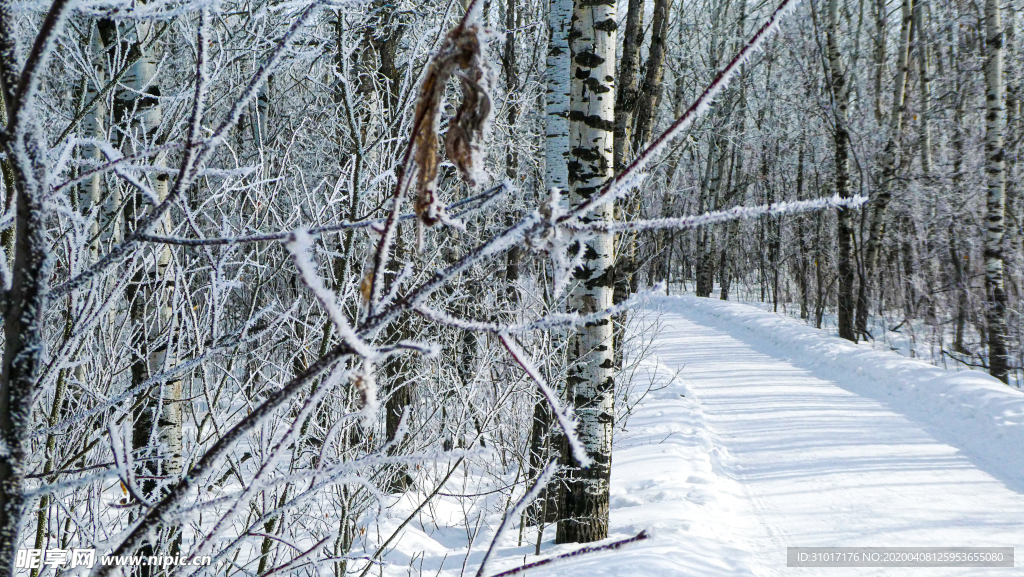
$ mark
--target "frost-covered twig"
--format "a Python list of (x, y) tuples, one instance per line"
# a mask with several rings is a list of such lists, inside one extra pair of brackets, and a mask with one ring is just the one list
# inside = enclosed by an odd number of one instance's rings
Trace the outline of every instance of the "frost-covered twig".
[[(141, 241), (141, 236), (147, 234), (162, 218), (182, 193), (190, 187), (195, 178), (197, 171), (212, 155), (222, 142), (226, 133), (235, 126), (270, 74), (284, 56), (285, 50), (293, 37), (313, 19), (322, 6), (322, 2), (314, 2), (305, 8), (292, 24), (269, 56), (260, 66), (241, 94), (235, 100), (229, 112), (210, 138), (202, 143), (198, 142), (202, 109), (201, 103), (195, 102), (190, 123), (190, 137), (174, 184), (164, 200), (138, 221), (135, 232), (113, 248), (89, 268), (61, 285), (52, 288), (50, 292), (53, 297), (62, 296), (83, 285), (94, 277), (125, 258), (133, 247)], [(203, 83), (197, 80), (196, 98), (202, 97), (206, 88), (198, 86)], [(106, 574), (109, 570), (101, 567), (98, 577)]]
[(338, 532), (335, 531), (319, 541), (306, 551), (292, 560), (284, 564), (265, 573), (263, 577), (268, 577), (289, 571), (296, 571), (300, 568), (316, 562), (310, 558), (315, 555), (329, 543), (337, 538)]
[(649, 538), (646, 531), (642, 531), (633, 537), (610, 543), (605, 545), (584, 547), (572, 552), (520, 566), (491, 576), (492, 577), (509, 577), (520, 574), (533, 569), (544, 566), (590, 554), (617, 550), (623, 547)]
[(661, 283), (649, 289), (639, 291), (618, 304), (598, 312), (584, 315), (569, 313), (552, 313), (533, 321), (525, 323), (506, 324), (455, 317), (444, 312), (422, 305), (417, 306), (414, 310), (426, 318), (436, 323), (465, 330), (498, 334), (523, 334), (538, 330), (575, 329), (595, 321), (613, 316), (634, 307), (648, 297), (665, 290)]
[(250, 340), (251, 335), (242, 332), (235, 334), (227, 335), (218, 342), (214, 343), (200, 354), (186, 361), (181, 362), (168, 370), (153, 376), (138, 384), (122, 391), (116, 395), (87, 410), (74, 414), (47, 428), (36, 429), (31, 432), (31, 437), (36, 437), (59, 433), (69, 427), (80, 423), (85, 419), (110, 409), (118, 405), (141, 391), (179, 379), (205, 362), (209, 357), (236, 346), (240, 343)]
[(15, 138), (21, 129), (18, 125), (28, 122), (36, 122), (35, 95), (40, 89), (41, 77), (47, 70), (49, 58), (57, 39), (63, 31), (64, 25), (75, 2), (71, 0), (55, 0), (51, 5), (31, 50), (24, 63), (14, 102), (7, 104), (14, 108), (7, 131)]
[(738, 206), (725, 210), (681, 217), (641, 220), (626, 222), (602, 222), (598, 221), (584, 224), (568, 223), (561, 225), (572, 231), (602, 234), (616, 232), (633, 232), (645, 230), (666, 229), (681, 230), (736, 220), (756, 218), (760, 216), (790, 214), (840, 207), (857, 208), (868, 201), (868, 197), (858, 195), (848, 198), (840, 198), (837, 194), (830, 197), (799, 201), (787, 201), (751, 207), (747, 206)]
[[(312, 239), (307, 231), (301, 229), (293, 232), (291, 239), (286, 245), (299, 272), (300, 279), (313, 293), (327, 313), (342, 340), (347, 343), (359, 356), (365, 360), (373, 361), (377, 356), (376, 351), (359, 337), (351, 327), (337, 303), (336, 295), (325, 287), (322, 280), (316, 271), (316, 265), (309, 256), (312, 249)], [(373, 403), (368, 398), (368, 404)]]
[(219, 533), (231, 525), (240, 509), (247, 507), (251, 498), (260, 491), (263, 476), (272, 471), (277, 461), (286, 453), (285, 449), (295, 441), (302, 429), (302, 424), (319, 404), (351, 371), (346, 370), (340, 363), (334, 367), (316, 392), (307, 398), (284, 436), (278, 441), (260, 466), (250, 483), (246, 486), (226, 513), (221, 514), (205, 537), (193, 547), (192, 557), (205, 555), (215, 543), (219, 542)]
[(763, 25), (715, 78), (691, 106), (664, 132), (641, 152), (627, 167), (608, 182), (600, 192), (559, 218), (560, 222), (580, 217), (590, 212), (597, 207), (613, 201), (641, 184), (646, 167), (659, 156), (666, 146), (709, 110), (715, 97), (727, 87), (741, 68), (774, 32), (776, 32), (782, 19), (794, 9), (799, 0), (782, 0)]
[[(277, 232), (244, 236), (201, 239), (187, 239), (145, 234), (139, 236), (140, 240), (148, 242), (184, 246), (216, 246), (276, 241), (286, 241), (292, 235), (292, 231)], [(445, 210), (461, 209), (450, 214), (455, 217), (460, 217), (485, 208), (494, 200), (501, 197), (507, 189), (503, 183), (481, 193), (448, 205)], [(386, 218), (367, 220), (361, 220), (353, 222), (343, 221), (324, 226), (308, 228), (308, 235), (317, 237), (330, 233), (349, 229), (376, 228), (386, 223)], [(417, 218), (413, 212), (397, 217), (400, 222)]]
[(588, 456), (584, 447), (576, 434), (574, 422), (562, 406), (557, 394), (551, 389), (542, 375), (513, 340), (506, 334), (499, 334), (499, 339), (513, 358), (537, 384), (539, 389), (549, 404), (557, 421), (565, 436), (572, 455), (580, 467), (586, 468), (592, 464), (592, 459)]
[[(175, 509), (197, 487), (199, 482), (208, 474), (229, 454), (235, 443), (276, 412), (285, 402), (305, 389), (311, 382), (341, 359), (354, 353), (347, 343), (341, 343), (333, 348), (303, 371), (223, 434), (212, 447), (203, 454), (191, 469), (142, 519), (120, 544), (111, 555), (124, 555), (137, 549), (147, 537), (150, 527), (163, 525), (172, 517)], [(110, 566), (98, 566), (95, 577), (104, 577), (110, 573)]]
[(476, 577), (483, 577), (489, 560), (499, 539), (510, 521), (519, 518), (527, 506), (534, 501), (547, 486), (558, 468), (557, 461), (552, 460), (545, 467), (538, 476), (534, 483), (518, 502), (509, 510), (505, 514), (491, 541), (490, 545), (481, 562)]

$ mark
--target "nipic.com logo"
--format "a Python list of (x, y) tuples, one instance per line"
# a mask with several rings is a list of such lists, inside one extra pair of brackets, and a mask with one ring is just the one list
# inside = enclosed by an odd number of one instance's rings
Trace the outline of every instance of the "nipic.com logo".
[[(15, 568), (22, 569), (40, 569), (44, 567), (61, 568), (92, 567), (96, 564), (97, 558), (96, 549), (36, 549), (19, 549), (16, 555)], [(184, 557), (178, 556), (146, 556), (136, 555), (126, 556), (105, 555), (99, 558), (101, 564), (105, 566), (148, 566), (152, 567), (195, 566), (207, 566), (211, 564), (211, 556)]]
[(71, 568), (80, 567), (91, 567), (95, 565), (96, 555), (96, 549), (19, 549), (16, 554), (15, 567), (20, 568), (37, 569), (47, 565), (55, 568), (67, 566)]

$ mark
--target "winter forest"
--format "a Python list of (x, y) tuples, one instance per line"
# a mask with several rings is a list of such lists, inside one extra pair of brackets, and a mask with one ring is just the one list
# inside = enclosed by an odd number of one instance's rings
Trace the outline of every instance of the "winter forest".
[[(766, 328), (761, 342), (826, 338), (848, 358), (914, 359), (914, 375), (970, 374), (1014, 408), (1000, 413), (1020, 440), (1024, 370), (1024, 200), (1021, 189), (1024, 4), (1019, 0), (443, 0), (0, 0), (0, 312), (3, 324), (0, 384), (0, 575), (342, 576), (555, 574), (586, 573), (659, 535), (642, 521), (617, 529), (609, 512), (642, 497), (613, 487), (614, 475), (652, 476), (655, 463), (617, 448), (642, 434), (682, 435), (666, 406), (713, 421), (711, 389), (702, 397), (685, 372), (731, 355), (649, 303), (675, 301), (680, 315), (728, 316)], [(161, 564), (71, 563), (50, 550), (169, 559)], [(631, 560), (636, 575), (762, 575), (735, 566), (691, 572), (646, 567), (643, 556)], [(665, 335), (690, 356), (667, 375)], [(716, 301), (739, 301), (761, 310), (755, 318)], [(713, 464), (729, 461), (702, 435)], [(683, 502), (707, 504), (692, 486)]]

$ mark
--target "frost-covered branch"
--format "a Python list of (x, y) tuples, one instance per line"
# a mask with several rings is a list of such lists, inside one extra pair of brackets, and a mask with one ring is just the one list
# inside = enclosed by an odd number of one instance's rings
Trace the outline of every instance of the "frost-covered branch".
[(546, 488), (558, 469), (557, 461), (553, 460), (548, 463), (537, 477), (532, 485), (513, 507), (505, 512), (501, 523), (496, 531), (476, 573), (476, 577), (485, 577), (487, 565), (499, 539), (510, 522), (521, 517), (527, 506), (535, 500)]
[(589, 467), (592, 461), (581, 442), (576, 434), (575, 422), (562, 405), (557, 394), (552, 390), (540, 372), (509, 335), (500, 334), (499, 338), (503, 345), (512, 357), (536, 383), (541, 393), (550, 406), (557, 422), (565, 435), (568, 446), (573, 457), (581, 467)]
[[(190, 121), (189, 138), (176, 180), (164, 200), (138, 221), (135, 232), (113, 248), (85, 271), (51, 290), (54, 297), (62, 296), (83, 285), (93, 277), (124, 259), (151, 229), (157, 224), (185, 190), (189, 189), (195, 178), (197, 169), (209, 159), (222, 142), (227, 131), (236, 126), (245, 109), (257, 95), (259, 87), (263, 85), (282, 58), (287, 47), (300, 30), (310, 22), (323, 6), (322, 2), (314, 2), (307, 6), (291, 25), (283, 37), (260, 66), (241, 94), (234, 101), (232, 107), (210, 138), (203, 143), (198, 140), (203, 103), (198, 100), (194, 103)], [(206, 88), (197, 79), (196, 98), (202, 97)]]
[(648, 539), (647, 531), (642, 531), (635, 536), (610, 543), (605, 545), (584, 547), (575, 551), (523, 565), (500, 573), (495, 574), (489, 577), (509, 577), (523, 573), (541, 567), (577, 558), (581, 556), (609, 551), (614, 551), (626, 546)]
[[(145, 234), (139, 237), (141, 241), (182, 246), (221, 246), (262, 242), (287, 241), (293, 233), (292, 231), (278, 232), (244, 236), (200, 239), (187, 239)], [(495, 200), (502, 197), (507, 190), (506, 185), (502, 184), (491, 188), (484, 192), (450, 204), (446, 208), (455, 217), (470, 215), (487, 207)], [(384, 218), (368, 220), (361, 220), (353, 222), (342, 221), (322, 226), (309, 228), (307, 232), (310, 236), (317, 237), (344, 230), (369, 228), (376, 229), (388, 221)], [(410, 221), (418, 216), (413, 213), (407, 213), (397, 217), (400, 222)]]
[(800, 0), (782, 0), (762, 26), (707, 87), (691, 106), (664, 132), (644, 149), (625, 169), (616, 175), (602, 188), (600, 192), (560, 217), (559, 222), (578, 218), (589, 213), (597, 207), (621, 197), (642, 183), (647, 166), (660, 156), (669, 143), (680, 135), (698, 119), (709, 111), (714, 100), (731, 82), (745, 64), (778, 29), (782, 20), (794, 10)]
[(787, 201), (757, 206), (739, 206), (729, 209), (681, 217), (639, 220), (627, 222), (593, 222), (585, 224), (571, 223), (560, 225), (574, 232), (589, 233), (634, 232), (649, 230), (667, 229), (682, 230), (737, 220), (750, 219), (768, 215), (773, 216), (806, 212), (839, 207), (856, 208), (866, 203), (869, 198), (859, 195), (844, 199), (836, 195), (830, 197), (800, 201)]

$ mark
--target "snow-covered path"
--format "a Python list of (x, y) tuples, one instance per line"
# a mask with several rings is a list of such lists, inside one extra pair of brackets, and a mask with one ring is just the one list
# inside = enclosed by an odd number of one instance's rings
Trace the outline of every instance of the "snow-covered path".
[[(1020, 575), (1021, 568), (990, 569), (886, 569), (786, 568), (786, 546), (1024, 546), (1024, 470), (1019, 468), (1021, 416), (1024, 396), (975, 373), (951, 374), (918, 362), (840, 342), (790, 321), (740, 305), (691, 298), (659, 299), (663, 331), (653, 346), (659, 371), (680, 373), (673, 385), (659, 391), (632, 418), (613, 466), (615, 500), (612, 524), (621, 529), (641, 528), (643, 517), (652, 516), (659, 541), (680, 541), (680, 551), (662, 550), (666, 561), (677, 560), (676, 571), (664, 567), (645, 574), (687, 574), (699, 559), (722, 562), (716, 574), (884, 575), (897, 571), (917, 575)], [(664, 468), (653, 459), (652, 441), (666, 447)], [(702, 458), (693, 458), (693, 444)], [(666, 511), (660, 523), (657, 510)]]
[[(547, 576), (624, 577), (925, 576), (1024, 575), (1024, 559), (1013, 568), (786, 568), (786, 549), (791, 546), (954, 547), (1013, 547), (1024, 557), (1024, 394), (976, 371), (955, 372), (831, 337), (796, 321), (736, 303), (688, 297), (657, 298), (632, 317), (642, 325), (657, 316), (661, 330), (632, 374), (629, 418), (617, 424), (612, 467), (610, 542), (648, 530), (653, 537), (621, 551), (595, 554), (528, 573)], [(471, 575), (501, 518), (489, 512), (466, 561), (465, 528), (445, 521), (465, 518), (455, 500), (443, 500), (429, 522), (410, 525), (401, 545), (389, 557), (388, 575)], [(535, 528), (503, 534), (489, 574), (534, 561)], [(553, 545), (554, 526), (544, 530), (541, 559), (580, 549), (578, 544)]]

